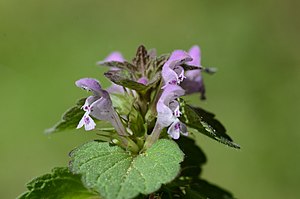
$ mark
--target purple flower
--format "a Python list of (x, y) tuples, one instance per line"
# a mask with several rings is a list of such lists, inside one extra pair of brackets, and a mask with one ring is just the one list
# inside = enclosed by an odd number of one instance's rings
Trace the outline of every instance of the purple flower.
[(143, 85), (147, 85), (148, 83), (148, 79), (145, 77), (141, 77), (140, 80), (139, 78), (137, 82), (143, 84)]
[(85, 112), (84, 116), (83, 116), (78, 125), (77, 128), (78, 129), (84, 126), (86, 131), (87, 131), (91, 130), (95, 128), (96, 124), (94, 121), (89, 115), (91, 112), (91, 107), (90, 105), (92, 104), (90, 98), (94, 97), (92, 96), (91, 96), (87, 98), (85, 103), (82, 107), (82, 108)]
[(167, 87), (165, 86), (169, 84), (173, 85), (178, 84), (183, 81), (185, 77), (184, 74), (184, 69), (180, 66), (184, 63), (187, 62), (192, 61), (192, 59), (190, 55), (184, 51), (180, 50), (177, 50), (173, 51), (170, 57), (166, 63), (164, 65), (162, 69), (162, 76), (164, 80), (165, 84), (166, 85), (162, 88)]
[[(200, 92), (201, 94), (201, 98), (204, 99), (205, 99), (205, 89), (202, 76), (201, 74), (201, 70), (200, 69), (196, 69), (194, 70), (186, 71), (185, 75), (186, 77), (182, 83), (181, 85), (185, 90), (187, 94), (191, 94), (196, 92)], [(187, 64), (201, 67), (201, 52), (199, 46), (193, 46), (189, 51), (189, 55), (191, 56), (193, 60), (188, 62), (187, 63)]]
[(90, 130), (94, 129), (96, 125), (90, 115), (95, 118), (99, 120), (105, 120), (111, 122), (112, 124), (120, 135), (127, 135), (126, 131), (112, 105), (112, 102), (110, 98), (109, 93), (105, 90), (101, 88), (101, 86), (97, 80), (90, 78), (84, 78), (75, 82), (76, 86), (92, 92), (94, 94), (86, 99), (85, 104), (81, 107), (85, 112), (83, 117), (78, 124), (77, 128), (85, 127), (85, 130)]
[(177, 118), (168, 129), (167, 133), (174, 139), (179, 139), (180, 135), (180, 133), (184, 135), (185, 136), (189, 135), (188, 134), (186, 126)]
[(124, 60), (124, 59), (121, 53), (116, 51), (114, 52), (113, 52), (106, 57), (104, 61), (107, 62), (114, 61), (123, 62)]
[(179, 104), (177, 100), (176, 99), (181, 96), (184, 95), (184, 91), (180, 86), (176, 85), (171, 85), (171, 84), (166, 86), (157, 104), (157, 124), (162, 127), (168, 127), (169, 125), (168, 134), (174, 139), (178, 139), (180, 134), (181, 133), (185, 135), (187, 135), (187, 130), (185, 125), (179, 121), (178, 117), (179, 117), (181, 113), (179, 109)]

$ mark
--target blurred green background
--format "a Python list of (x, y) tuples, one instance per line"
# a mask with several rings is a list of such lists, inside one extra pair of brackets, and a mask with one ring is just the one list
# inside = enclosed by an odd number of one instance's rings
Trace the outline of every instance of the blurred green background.
[(163, 1), (117, 1), (75, 0), (71, 1), (53, 0), (49, 1), (31, 0), (0, 0), (0, 56), (1, 120), (0, 157), (1, 162), (0, 179), (0, 198), (14, 198), (25, 190), (25, 183), (34, 177), (48, 172), (55, 166), (66, 166), (68, 162), (68, 152), (76, 146), (94, 137), (93, 133), (87, 133), (72, 131), (46, 136), (42, 132), (59, 120), (61, 114), (79, 98), (87, 94), (74, 86), (74, 81), (82, 77), (98, 77), (105, 86), (109, 82), (102, 76), (103, 70), (95, 65), (96, 61), (101, 60), (113, 50), (120, 50), (128, 60), (133, 56), (138, 45), (143, 44), (149, 48), (157, 47), (158, 53), (166, 53), (178, 48), (187, 50), (194, 44), (200, 45), (202, 49), (203, 65), (219, 67), (218, 73), (213, 76), (204, 75), (207, 91), (207, 101), (200, 103), (195, 95), (191, 100), (195, 103), (215, 113), (227, 128), (228, 132), (243, 148), (238, 151), (227, 147), (202, 136), (198, 140), (208, 159), (203, 172), (204, 178), (229, 190), (238, 198), (300, 198), (299, 184), (300, 176), (299, 163), (300, 143), (299, 112), (300, 48), (299, 1), (256, 0), (252, 1), (233, 0), (229, 1), (192, 0), (188, 1), (171, 0)]

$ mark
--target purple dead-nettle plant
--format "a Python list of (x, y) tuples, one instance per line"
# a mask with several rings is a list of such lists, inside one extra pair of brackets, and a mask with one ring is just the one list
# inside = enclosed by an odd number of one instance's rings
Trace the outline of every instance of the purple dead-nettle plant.
[(185, 95), (196, 94), (205, 100), (205, 92), (202, 75), (204, 71), (211, 74), (212, 70), (201, 65), (200, 47), (194, 45), (189, 51), (175, 50), (170, 54), (157, 55), (155, 49), (148, 52), (144, 46), (139, 46), (136, 55), (130, 62), (123, 58), (122, 54), (116, 51), (108, 55), (104, 60), (96, 63), (108, 71), (103, 74), (111, 81), (111, 85), (104, 89), (98, 80), (91, 78), (82, 78), (75, 82), (76, 86), (90, 92), (91, 95), (78, 101), (77, 105), (67, 111), (60, 122), (52, 128), (47, 130), (47, 134), (68, 129), (85, 129), (88, 133), (96, 132), (96, 139), (74, 149), (70, 154), (69, 168), (56, 168), (51, 175), (46, 175), (31, 182), (28, 187), (29, 191), (23, 194), (20, 198), (24, 199), (37, 198), (52, 198), (54, 193), (59, 198), (70, 197), (83, 198), (124, 199), (137, 198), (162, 198), (162, 196), (169, 198), (232, 198), (231, 194), (199, 178), (201, 166), (206, 160), (202, 151), (195, 143), (196, 133), (201, 133), (230, 147), (239, 148), (226, 133), (224, 126), (210, 113), (201, 108), (189, 104), (188, 99)]

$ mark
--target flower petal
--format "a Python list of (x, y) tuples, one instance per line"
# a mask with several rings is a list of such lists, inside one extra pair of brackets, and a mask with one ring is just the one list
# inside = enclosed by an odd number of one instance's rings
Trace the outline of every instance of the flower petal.
[(85, 126), (85, 130), (88, 131), (94, 129), (96, 125), (93, 119), (87, 114), (84, 118)]
[(175, 84), (180, 83), (185, 78), (184, 75), (184, 71), (182, 67), (180, 65), (186, 62), (191, 61), (192, 61), (192, 59), (188, 53), (182, 50), (176, 50), (174, 51), (173, 51), (170, 57), (166, 63), (164, 65), (162, 69), (162, 76), (164, 80), (165, 84), (165, 85), (170, 84), (174, 85)]
[(103, 94), (101, 98), (97, 100), (90, 105), (91, 109), (91, 111), (90, 115), (91, 115), (95, 118), (101, 120), (111, 121), (112, 119), (112, 115), (114, 110), (115, 111), (112, 106), (112, 102), (107, 91), (103, 90)]
[(201, 66), (201, 51), (199, 46), (196, 45), (194, 46), (190, 49), (188, 53), (192, 58), (193, 60), (187, 63), (188, 64), (196, 66)]
[(187, 78), (183, 81), (181, 85), (182, 87), (186, 92), (186, 94), (190, 94), (198, 92), (200, 92), (202, 100), (203, 99), (205, 99), (205, 88), (202, 77), (201, 76), (197, 76), (199, 77), (194, 79)]
[(192, 61), (193, 60), (191, 56), (186, 52), (182, 50), (177, 50), (173, 51), (170, 57), (166, 63), (172, 70), (175, 66), (176, 66), (180, 65), (186, 62)]
[(84, 126), (85, 122), (84, 124), (84, 115), (81, 120), (79, 122), (76, 128), (77, 129), (78, 129)]
[(167, 133), (174, 139), (179, 139), (180, 135), (180, 125), (181, 125), (179, 120), (177, 118), (177, 120), (172, 123), (172, 124), (168, 129)]
[(87, 112), (88, 111), (90, 111), (90, 105), (101, 97), (97, 96), (90, 96), (87, 98), (86, 99), (85, 103), (82, 107), (82, 109)]
[(175, 100), (173, 100), (169, 103), (169, 107), (172, 111), (174, 115), (174, 116), (179, 117), (180, 117), (181, 114), (180, 109), (179, 102)]
[(170, 102), (175, 99), (184, 95), (185, 93), (184, 89), (177, 85), (167, 85), (164, 90), (159, 100), (165, 101), (163, 102), (167, 105), (169, 105)]
[(164, 90), (158, 102), (156, 107), (158, 115), (157, 116), (157, 122), (161, 124), (161, 126), (166, 127), (168, 126), (176, 120), (180, 112), (174, 114), (174, 110), (175, 112), (177, 108), (177, 105), (179, 110), (179, 105), (177, 101), (174, 100), (183, 95), (184, 95), (184, 91), (180, 86), (176, 85), (167, 85)]
[(172, 124), (168, 129), (167, 133), (174, 139), (179, 139), (180, 135), (180, 133), (185, 136), (189, 135), (188, 134), (186, 126), (181, 122), (180, 121), (178, 118), (177, 120), (172, 123)]
[(84, 89), (85, 90), (91, 91), (96, 95), (100, 95), (101, 97), (102, 90), (101, 86), (98, 80), (91, 78), (83, 78), (79, 80), (78, 80), (75, 82), (76, 86)]
[(106, 89), (109, 93), (122, 94), (124, 93), (124, 88), (123, 87), (112, 82), (112, 85)]
[(77, 127), (77, 129), (78, 129), (84, 126), (86, 131), (92, 130), (94, 129), (96, 125), (93, 119), (89, 116), (88, 112), (86, 112), (80, 121)]
[(165, 85), (163, 88), (165, 88), (165, 86), (169, 84), (173, 85), (177, 84), (178, 80), (178, 74), (167, 65), (165, 64), (162, 69), (162, 75)]
[(182, 135), (187, 136), (188, 136), (188, 133), (186, 125), (181, 122), (180, 123), (180, 128), (181, 126), (180, 130)]
[(137, 82), (143, 84), (143, 85), (147, 85), (148, 81), (149, 80), (145, 77), (141, 77), (140, 80), (139, 78)]
[(114, 52), (113, 52), (107, 56), (104, 60), (104, 62), (116, 61), (121, 62), (125, 61), (121, 53), (116, 51)]
[[(182, 88), (183, 87), (187, 94), (191, 94), (193, 93), (200, 92), (201, 94), (201, 98), (204, 99), (205, 99), (205, 87), (203, 81), (203, 80), (200, 69), (196, 69), (194, 70), (186, 71), (185, 75), (186, 77), (182, 83), (181, 84)], [(201, 51), (199, 47), (200, 46), (193, 46), (189, 51), (190, 56), (193, 58), (193, 59), (194, 60), (187, 63), (193, 65), (197, 66), (201, 66)]]
[(158, 113), (157, 117), (157, 121), (162, 127), (166, 127), (168, 126), (176, 120), (176, 118), (173, 114), (172, 110), (166, 105), (162, 102), (164, 101), (159, 101), (157, 104), (157, 113)]

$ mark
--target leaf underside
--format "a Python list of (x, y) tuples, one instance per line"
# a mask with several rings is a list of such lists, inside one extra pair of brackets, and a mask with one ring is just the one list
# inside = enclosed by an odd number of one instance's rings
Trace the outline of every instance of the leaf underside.
[(71, 158), (70, 169), (73, 173), (81, 174), (83, 182), (87, 187), (95, 190), (100, 193), (101, 196), (107, 199), (123, 199), (132, 198), (140, 194), (149, 194), (159, 189), (163, 183), (165, 184), (173, 180), (179, 172), (180, 168), (180, 162), (183, 161), (183, 154), (175, 142), (170, 140), (162, 139), (158, 141), (149, 149), (144, 153), (134, 157), (128, 152), (117, 146), (111, 146), (107, 143), (94, 141), (85, 144), (78, 148), (77, 148), (70, 153)]

